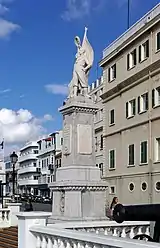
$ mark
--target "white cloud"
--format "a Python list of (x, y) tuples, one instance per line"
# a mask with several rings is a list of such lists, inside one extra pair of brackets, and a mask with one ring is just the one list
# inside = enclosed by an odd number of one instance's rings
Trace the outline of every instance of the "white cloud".
[(4, 137), (6, 143), (14, 144), (14, 145), (38, 138), (41, 135), (46, 131), (43, 126), (42, 123), (42, 119), (46, 121), (50, 121), (48, 120), (51, 119), (51, 115), (50, 117), (49, 114), (43, 115), (45, 116), (41, 119), (36, 118), (30, 111), (23, 109), (19, 109), (18, 111), (14, 111), (10, 109), (9, 109), (4, 108), (0, 110), (0, 139), (1, 141)]
[(49, 114), (45, 114), (43, 118), (45, 122), (46, 121), (53, 121), (54, 120), (53, 116)]
[(64, 20), (69, 21), (76, 19), (79, 19), (85, 16), (89, 15), (91, 8), (91, 0), (66, 0), (67, 4), (66, 5), (66, 10), (63, 12), (62, 17)]
[(7, 38), (15, 31), (19, 30), (20, 28), (20, 26), (4, 19), (0, 19), (0, 39)]
[(7, 89), (1, 90), (0, 89), (0, 94), (4, 94), (10, 92), (12, 90), (8, 88)]
[(7, 14), (5, 13), (9, 11), (9, 8), (5, 6), (7, 5), (5, 4), (9, 4), (14, 0), (0, 0), (0, 39), (2, 39), (9, 38), (12, 33), (20, 29), (20, 26), (19, 25), (5, 19), (1, 17), (2, 15)]
[(46, 90), (51, 93), (54, 94), (63, 95), (67, 95), (68, 91), (68, 86), (67, 85), (55, 84), (47, 84), (49, 85), (45, 85)]
[(9, 11), (9, 8), (6, 7), (0, 3), (0, 15), (2, 15)]

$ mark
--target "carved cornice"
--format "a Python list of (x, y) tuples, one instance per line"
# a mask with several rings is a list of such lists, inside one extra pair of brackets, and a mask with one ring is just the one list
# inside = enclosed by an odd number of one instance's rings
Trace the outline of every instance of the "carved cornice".
[(51, 188), (52, 191), (61, 191), (59, 192), (64, 191), (82, 191), (80, 192), (87, 191), (103, 191), (107, 190), (108, 186), (59, 186)]

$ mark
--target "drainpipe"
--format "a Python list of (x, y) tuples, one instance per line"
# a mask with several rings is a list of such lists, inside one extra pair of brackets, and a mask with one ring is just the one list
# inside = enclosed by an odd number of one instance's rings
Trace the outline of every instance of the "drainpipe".
[[(151, 119), (152, 115), (152, 104), (149, 103), (149, 110), (148, 114), (149, 126), (149, 152), (149, 162), (148, 167), (149, 165), (148, 174), (148, 191), (149, 189), (148, 200), (151, 205), (153, 200), (152, 196), (153, 188), (152, 169), (153, 161), (153, 157), (152, 140), (152, 123)], [(150, 46), (151, 48), (151, 59), (150, 63), (152, 64), (153, 60), (152, 56), (153, 50), (153, 34), (152, 30), (150, 34), (151, 38)], [(150, 88), (149, 86), (149, 91), (152, 97), (152, 87), (153, 83), (151, 75), (151, 73), (149, 70), (149, 82)], [(152, 102), (152, 98), (151, 96), (151, 100)]]

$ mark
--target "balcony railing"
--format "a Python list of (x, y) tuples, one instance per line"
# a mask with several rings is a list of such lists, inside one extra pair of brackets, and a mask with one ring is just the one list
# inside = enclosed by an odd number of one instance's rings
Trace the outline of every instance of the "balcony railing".
[(21, 174), (33, 172), (33, 173), (37, 172), (37, 169), (39, 168), (32, 166), (27, 166), (29, 167), (21, 168), (21, 166), (18, 172), (18, 174)]
[(30, 185), (38, 185), (38, 178), (37, 180), (31, 179), (21, 179), (23, 180), (18, 180), (18, 185), (20, 186), (27, 185), (25, 186)]
[(31, 153), (26, 154), (21, 156), (19, 156), (18, 161), (20, 163), (27, 160), (33, 160), (37, 159), (37, 155), (39, 154)]
[(46, 184), (50, 183), (50, 176), (42, 176), (38, 178), (38, 184)]

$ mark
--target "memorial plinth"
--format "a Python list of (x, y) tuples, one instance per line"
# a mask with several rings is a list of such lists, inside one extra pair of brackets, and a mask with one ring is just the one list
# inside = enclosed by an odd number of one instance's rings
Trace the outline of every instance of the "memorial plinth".
[(59, 219), (81, 219), (92, 218), (99, 219), (105, 217), (105, 205), (107, 185), (106, 182), (102, 181), (100, 177), (100, 169), (96, 167), (95, 158), (94, 124), (94, 114), (97, 109), (93, 101), (86, 96), (77, 96), (67, 100), (64, 106), (59, 109), (63, 116), (63, 137), (62, 160), (62, 167), (57, 169), (56, 176), (56, 182), (50, 184), (50, 188), (53, 193), (53, 205), (52, 218)]

